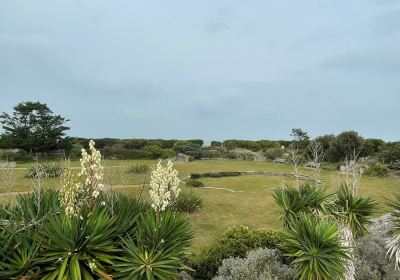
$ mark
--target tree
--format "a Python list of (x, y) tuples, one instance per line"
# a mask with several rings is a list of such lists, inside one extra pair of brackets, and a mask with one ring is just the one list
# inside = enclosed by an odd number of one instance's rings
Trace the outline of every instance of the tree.
[(353, 131), (345, 131), (338, 135), (334, 141), (333, 141), (331, 149), (332, 149), (337, 160), (339, 160), (350, 159), (354, 154), (358, 156), (362, 150), (364, 144), (364, 140), (357, 132)]
[(55, 115), (51, 109), (45, 104), (38, 102), (22, 102), (15, 106), (12, 115), (4, 112), (0, 115), (0, 121), (5, 132), (2, 138), (2, 142), (7, 143), (7, 147), (19, 148), (31, 152), (36, 151), (34, 152), (46, 151), (64, 148), (67, 143), (67, 139), (64, 132), (70, 129), (65, 125), (69, 120), (59, 115)]
[(292, 131), (293, 132), (289, 135), (293, 137), (293, 141), (298, 143), (298, 145), (300, 149), (305, 149), (308, 145), (310, 138), (306, 132), (299, 128), (293, 128)]

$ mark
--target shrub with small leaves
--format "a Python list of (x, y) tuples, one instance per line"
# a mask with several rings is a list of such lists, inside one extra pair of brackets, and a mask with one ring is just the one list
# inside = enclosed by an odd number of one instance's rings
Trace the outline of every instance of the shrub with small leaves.
[(63, 170), (63, 166), (62, 163), (58, 162), (44, 162), (46, 163), (36, 164), (28, 169), (25, 174), (26, 177), (31, 178), (38, 178), (36, 177), (45, 178), (56, 178), (61, 176)]
[(282, 257), (279, 251), (275, 249), (260, 248), (255, 250), (248, 252), (245, 258), (234, 258), (232, 257), (224, 260), (218, 271), (218, 276), (214, 277), (213, 280), (273, 280), (277, 279), (282, 280), (289, 280), (294, 279), (295, 273), (294, 269), (280, 262)]

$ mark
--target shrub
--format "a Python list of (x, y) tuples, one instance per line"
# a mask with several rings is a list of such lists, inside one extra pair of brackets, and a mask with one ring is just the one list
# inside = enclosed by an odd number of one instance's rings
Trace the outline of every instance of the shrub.
[(61, 175), (63, 171), (63, 166), (61, 163), (57, 162), (48, 162), (40, 164), (31, 167), (26, 171), (25, 176), (29, 178), (34, 178), (38, 177), (45, 178), (55, 178), (61, 176)]
[(241, 174), (241, 172), (234, 172), (224, 171), (222, 172), (207, 172), (202, 174), (194, 173), (191, 174), (191, 179), (198, 179), (202, 177), (218, 178), (223, 177), (229, 177), (240, 176)]
[(270, 148), (265, 150), (264, 154), (266, 158), (267, 159), (272, 160), (276, 160), (274, 159), (283, 157), (284, 151), (284, 149), (280, 148)]
[(233, 258), (225, 259), (218, 270), (218, 276), (214, 277), (213, 280), (258, 280), (262, 279), (265, 280), (272, 279), (289, 280), (294, 279), (295, 274), (294, 270), (280, 261), (281, 257), (278, 250), (274, 249), (259, 248), (255, 250), (248, 252), (245, 258)]
[[(137, 269), (136, 263), (141, 265), (145, 254), (152, 257), (150, 264), (154, 271), (145, 273), (140, 279), (157, 279), (155, 275), (163, 275), (164, 279), (170, 279), (175, 278), (178, 269), (183, 268), (183, 258), (186, 253), (192, 234), (189, 223), (182, 215), (168, 211), (163, 212), (158, 218), (149, 205), (134, 198), (120, 193), (109, 193), (101, 194), (96, 200), (90, 215), (86, 207), (77, 216), (66, 216), (64, 209), (60, 209), (58, 193), (50, 190), (17, 197), (15, 202), (3, 206), (0, 211), (0, 219), (7, 222), (0, 227), (0, 279), (109, 279), (117, 275), (122, 277), (116, 279), (132, 279), (127, 273)], [(159, 267), (164, 265), (164, 260), (169, 263), (160, 271)], [(155, 233), (154, 226), (158, 229)]]
[(137, 164), (132, 166), (131, 166), (128, 171), (128, 172), (136, 174), (140, 174), (147, 173), (150, 171), (150, 167), (148, 165), (144, 164)]
[(194, 213), (198, 211), (202, 206), (203, 199), (195, 193), (191, 191), (189, 192), (183, 192), (178, 196), (177, 200), (173, 206), (173, 210), (182, 213)]
[(186, 181), (186, 185), (191, 187), (200, 188), (204, 187), (204, 183), (196, 180), (190, 179)]
[(267, 230), (254, 230), (244, 226), (239, 226), (230, 229), (224, 233), (222, 237), (215, 242), (212, 246), (204, 250), (197, 256), (193, 259), (190, 265), (194, 270), (193, 275), (196, 279), (208, 280), (215, 276), (224, 259), (231, 257), (245, 257), (247, 252), (253, 249), (262, 247), (265, 248), (281, 248), (283, 242), (282, 235), (278, 232)]
[(398, 161), (394, 161), (390, 166), (390, 168), (396, 170), (400, 170), (400, 160), (396, 160)]
[(371, 176), (376, 176), (383, 177), (388, 175), (389, 171), (389, 169), (385, 166), (380, 164), (376, 164), (371, 166), (366, 170), (365, 174)]

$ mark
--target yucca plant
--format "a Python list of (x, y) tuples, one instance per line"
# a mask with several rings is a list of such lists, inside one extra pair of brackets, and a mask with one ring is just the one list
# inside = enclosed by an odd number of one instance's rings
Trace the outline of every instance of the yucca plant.
[(327, 193), (327, 189), (325, 187), (317, 186), (307, 183), (306, 185), (297, 187), (286, 185), (276, 189), (273, 195), (275, 202), (280, 208), (280, 217), (285, 227), (290, 227), (296, 220), (301, 213), (318, 214), (329, 212), (328, 210), (326, 202), (331, 195)]
[(286, 255), (294, 259), (292, 263), (297, 269), (297, 277), (301, 280), (322, 280), (343, 279), (346, 265), (346, 261), (349, 257), (348, 252), (348, 248), (342, 245), (340, 236), (340, 232), (337, 227), (336, 223), (317, 217), (300, 214), (291, 227), (286, 229), (284, 233), (286, 240), (284, 244), (284, 248), (288, 253)]
[(389, 233), (391, 238), (387, 241), (387, 254), (391, 262), (390, 269), (388, 273), (388, 280), (395, 279), (395, 270), (399, 270), (400, 264), (400, 194), (393, 194), (393, 199), (388, 199), (388, 205), (394, 210), (391, 214), (391, 228)]
[(1, 248), (0, 255), (0, 279), (33, 279), (38, 276), (39, 269), (35, 263), (39, 250), (39, 244), (32, 240), (33, 233), (28, 230), (20, 234), (15, 234), (15, 229), (7, 228), (2, 228), (0, 231)]
[(154, 211), (150, 211), (141, 216), (138, 222), (136, 234), (130, 238), (123, 239), (124, 256), (119, 258), (119, 262), (115, 267), (117, 279), (147, 279), (145, 280), (157, 279), (161, 280), (166, 279), (174, 279), (179, 269), (187, 269), (182, 260), (186, 253), (192, 237), (192, 233), (190, 225), (187, 220), (179, 214), (169, 211), (162, 212), (158, 215)]
[(336, 198), (334, 201), (334, 205), (335, 209), (334, 214), (340, 223), (345, 227), (349, 228), (354, 239), (358, 238), (362, 236), (368, 232), (367, 227), (371, 222), (371, 217), (377, 208), (377, 204), (370, 198), (365, 198), (361, 196), (353, 194), (349, 187), (345, 183), (338, 188), (336, 194)]
[(41, 266), (43, 273), (43, 279), (105, 279), (112, 279), (110, 275), (110, 268), (113, 264), (116, 254), (120, 252), (114, 241), (115, 235), (114, 219), (110, 217), (106, 210), (96, 207), (91, 212), (83, 211), (80, 215), (71, 217), (63, 212), (59, 217), (48, 217), (38, 234), (37, 240), (41, 245), (41, 250), (40, 259), (37, 264)]

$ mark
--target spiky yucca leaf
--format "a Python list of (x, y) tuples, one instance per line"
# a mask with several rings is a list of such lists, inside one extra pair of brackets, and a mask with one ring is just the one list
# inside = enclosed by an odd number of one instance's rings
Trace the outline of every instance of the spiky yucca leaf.
[(334, 202), (335, 210), (335, 216), (344, 226), (349, 228), (354, 238), (357, 238), (364, 235), (367, 231), (367, 227), (371, 222), (370, 218), (376, 209), (378, 205), (370, 198), (365, 198), (358, 195), (353, 194), (350, 189), (347, 185), (343, 184), (338, 188), (337, 193), (337, 197)]
[(108, 266), (112, 266), (116, 255), (119, 251), (114, 242), (115, 235), (114, 221), (108, 214), (106, 210), (95, 207), (92, 213), (84, 212), (77, 216), (70, 217), (63, 213), (58, 217), (49, 217), (46, 221), (39, 233), (38, 240), (41, 244), (42, 253), (39, 263), (45, 272), (43, 279), (96, 279), (99, 277), (102, 279), (110, 279)]
[(123, 239), (124, 257), (123, 256), (115, 267), (117, 279), (144, 279), (148, 280), (155, 279), (174, 279), (178, 270), (186, 268), (183, 264), (182, 259), (186, 252), (192, 238), (192, 231), (189, 222), (179, 214), (170, 211), (166, 211), (158, 215), (153, 211), (150, 211), (141, 216), (137, 225), (137, 230), (134, 238)]
[(347, 248), (343, 246), (340, 237), (340, 233), (335, 223), (324, 220), (318, 217), (308, 216), (304, 214), (300, 214), (291, 228), (286, 229), (284, 233), (286, 240), (284, 247), (288, 253), (287, 255), (294, 258), (292, 263), (297, 269), (297, 277), (301, 280), (315, 280), (342, 279), (345, 271), (346, 261), (349, 257)]
[(329, 212), (326, 202), (331, 195), (327, 193), (326, 187), (316, 186), (308, 183), (304, 186), (297, 187), (285, 185), (275, 190), (273, 195), (275, 202), (280, 208), (280, 217), (285, 227), (290, 227), (296, 220), (301, 213), (320, 214)]

